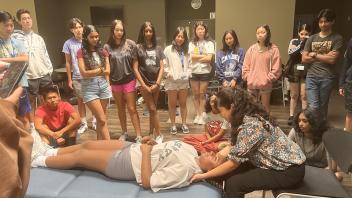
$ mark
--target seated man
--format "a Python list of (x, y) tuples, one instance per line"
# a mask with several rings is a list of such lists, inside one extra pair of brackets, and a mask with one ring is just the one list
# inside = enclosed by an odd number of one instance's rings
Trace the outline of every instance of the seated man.
[(57, 89), (53, 87), (48, 87), (42, 94), (44, 99), (44, 103), (42, 106), (38, 107), (35, 113), (35, 127), (44, 141), (48, 144), (55, 147), (60, 146), (65, 146), (74, 145), (76, 142), (76, 130), (80, 124), (80, 117), (76, 112), (73, 106), (66, 102), (62, 102)]
[(118, 140), (109, 140), (89, 141), (79, 145), (56, 149), (51, 149), (46, 152), (44, 156), (39, 156), (32, 161), (32, 167), (47, 167), (61, 169), (70, 169), (78, 167), (99, 172), (111, 178), (121, 180), (135, 180), (146, 189), (151, 189), (155, 192), (163, 189), (178, 188), (189, 185), (191, 177), (195, 174), (210, 170), (219, 165), (225, 159), (219, 157), (212, 153), (205, 153), (200, 156), (197, 155), (197, 151), (192, 146), (177, 140), (165, 142), (161, 144), (157, 144), (147, 136), (142, 139), (142, 144), (138, 143), (134, 143)]

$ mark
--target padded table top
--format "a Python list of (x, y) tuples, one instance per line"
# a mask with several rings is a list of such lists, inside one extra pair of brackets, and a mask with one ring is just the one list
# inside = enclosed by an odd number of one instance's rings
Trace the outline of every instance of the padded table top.
[(177, 189), (163, 190), (155, 193), (150, 190), (145, 190), (135, 182), (114, 180), (107, 177), (99, 173), (90, 171), (72, 170), (60, 170), (45, 168), (32, 168), (31, 171), (29, 187), (26, 194), (26, 198), (86, 198), (146, 198), (192, 198), (196, 197), (209, 198), (221, 198), (221, 192), (214, 187), (204, 182), (193, 184), (187, 187)]

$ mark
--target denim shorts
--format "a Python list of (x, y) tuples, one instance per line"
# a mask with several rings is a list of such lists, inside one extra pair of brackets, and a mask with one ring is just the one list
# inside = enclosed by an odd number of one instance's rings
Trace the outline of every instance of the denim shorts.
[(84, 79), (81, 80), (81, 86), (83, 98), (83, 102), (86, 103), (96, 99), (108, 99), (112, 97), (112, 95), (109, 84), (103, 76), (99, 76), (99, 77), (88, 78)]

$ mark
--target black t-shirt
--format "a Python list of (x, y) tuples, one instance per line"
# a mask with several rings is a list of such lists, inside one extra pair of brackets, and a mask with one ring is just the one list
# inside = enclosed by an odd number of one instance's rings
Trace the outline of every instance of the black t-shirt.
[(160, 61), (161, 61), (166, 58), (165, 57), (162, 48), (158, 46), (154, 48), (145, 48), (143, 45), (139, 44), (137, 46), (137, 54), (139, 66), (139, 71), (143, 80), (145, 84), (149, 86), (155, 84), (160, 70)]
[[(323, 38), (317, 33), (308, 38), (304, 48), (304, 51), (309, 52), (315, 52), (318, 54), (327, 54), (332, 51), (340, 51), (342, 46), (343, 46), (343, 40), (341, 35), (334, 33), (330, 34), (330, 35)], [(326, 78), (330, 78), (335, 76), (334, 67), (336, 65), (320, 62), (313, 62), (308, 70), (308, 72), (307, 76), (316, 77)]]
[(109, 53), (109, 57), (111, 70), (110, 73), (110, 80), (111, 84), (124, 84), (129, 82), (135, 78), (133, 70), (133, 61), (137, 60), (137, 47), (134, 41), (127, 39), (126, 40), (123, 45), (124, 46), (119, 46), (118, 48), (112, 49), (110, 45), (106, 44), (104, 47)]

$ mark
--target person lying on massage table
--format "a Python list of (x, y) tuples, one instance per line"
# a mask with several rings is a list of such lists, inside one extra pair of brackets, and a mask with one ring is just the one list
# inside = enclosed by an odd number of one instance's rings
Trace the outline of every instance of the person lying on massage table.
[(55, 149), (49, 149), (41, 156), (36, 157), (32, 161), (32, 167), (47, 167), (61, 169), (83, 168), (85, 169), (99, 172), (111, 178), (121, 180), (135, 180), (146, 189), (150, 189), (156, 192), (163, 189), (178, 188), (190, 185), (190, 179), (194, 174), (209, 171), (222, 163), (225, 159), (226, 154), (222, 155), (213, 153), (205, 153), (199, 156), (193, 146), (187, 144), (178, 140), (168, 141), (161, 144), (156, 144), (154, 140), (147, 136), (142, 139), (142, 144), (116, 140), (110, 140), (88, 141), (78, 145)]

